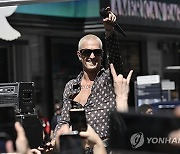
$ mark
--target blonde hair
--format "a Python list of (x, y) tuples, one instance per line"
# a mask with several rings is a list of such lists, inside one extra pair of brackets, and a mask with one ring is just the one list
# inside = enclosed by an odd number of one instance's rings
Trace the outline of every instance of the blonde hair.
[(91, 34), (87, 34), (89, 35), (86, 35), (80, 39), (79, 43), (78, 44), (78, 50), (81, 50), (81, 47), (84, 41), (89, 40), (97, 40), (99, 42), (100, 48), (101, 50), (103, 46), (102, 44), (102, 40), (101, 42), (100, 38), (95, 35)]

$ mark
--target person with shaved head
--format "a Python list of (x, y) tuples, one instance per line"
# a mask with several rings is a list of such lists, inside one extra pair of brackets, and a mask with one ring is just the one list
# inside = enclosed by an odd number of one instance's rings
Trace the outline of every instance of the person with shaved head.
[[(82, 64), (82, 71), (76, 78), (69, 81), (66, 85), (64, 90), (63, 99), (63, 106), (61, 116), (61, 120), (56, 127), (54, 135), (58, 134), (62, 134), (66, 133), (70, 131), (70, 123), (69, 110), (73, 108), (79, 109), (83, 108), (85, 111), (87, 122), (95, 131), (104, 142), (108, 139), (109, 118), (109, 114), (114, 110), (123, 111), (127, 111), (128, 107), (127, 101), (128, 97), (130, 78), (131, 80), (132, 70), (129, 74), (126, 79), (120, 74), (116, 74), (117, 70), (122, 70), (122, 62), (119, 50), (119, 45), (118, 40), (114, 31), (112, 24), (116, 21), (116, 17), (110, 10), (110, 8), (106, 8), (108, 9), (109, 16), (103, 20), (105, 30), (106, 40), (106, 48), (108, 52), (108, 59), (110, 66), (108, 69), (103, 68), (101, 64), (104, 52), (102, 42), (99, 37), (92, 34), (88, 34), (81, 38), (79, 42), (78, 47), (77, 55), (79, 60)], [(89, 144), (87, 149), (91, 149)]]

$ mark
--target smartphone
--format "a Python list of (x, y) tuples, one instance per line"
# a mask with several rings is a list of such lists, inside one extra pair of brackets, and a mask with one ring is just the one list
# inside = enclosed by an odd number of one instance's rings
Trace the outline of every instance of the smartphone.
[(74, 131), (78, 131), (78, 132), (82, 131), (86, 131), (87, 129), (87, 124), (86, 120), (85, 111), (84, 109), (71, 109), (70, 112), (70, 121), (72, 126), (72, 130)]
[(83, 143), (82, 144), (82, 139), (78, 133), (78, 131), (73, 131), (72, 133), (68, 134), (60, 135), (60, 139), (59, 137), (60, 143), (60, 152), (58, 153), (63, 154), (84, 154)]
[(180, 139), (177, 140), (169, 138), (168, 136), (171, 131), (176, 130), (180, 128), (180, 118), (175, 117), (172, 115), (163, 114), (153, 115), (144, 115), (133, 112), (125, 113), (115, 112), (111, 114), (110, 119), (110, 133), (109, 144), (110, 148), (117, 151), (117, 150), (122, 152), (126, 151), (136, 153), (134, 152), (139, 152), (168, 153), (179, 153), (180, 149), (180, 148), (171, 144), (173, 142), (179, 142), (180, 145)]
[[(7, 139), (8, 137), (8, 139), (13, 141), (13, 142), (15, 145), (15, 141), (17, 136), (16, 131), (14, 126), (16, 119), (15, 110), (14, 106), (1, 106), (0, 109), (0, 134), (2, 135), (4, 136), (1, 136), (1, 140)], [(7, 134), (5, 135), (2, 134)]]

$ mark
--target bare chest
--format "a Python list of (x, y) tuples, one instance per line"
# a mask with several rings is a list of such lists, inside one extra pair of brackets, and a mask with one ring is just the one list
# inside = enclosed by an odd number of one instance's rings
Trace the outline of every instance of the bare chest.
[(81, 89), (81, 91), (77, 94), (73, 100), (80, 103), (80, 104), (84, 106), (86, 103), (89, 96), (91, 92), (91, 88), (87, 89)]

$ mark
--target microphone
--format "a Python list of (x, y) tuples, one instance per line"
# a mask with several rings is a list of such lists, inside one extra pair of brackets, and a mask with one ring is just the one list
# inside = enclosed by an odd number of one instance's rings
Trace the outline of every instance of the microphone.
[[(120, 33), (126, 38), (126, 36), (123, 30), (118, 23), (114, 22), (112, 25), (116, 31)], [(105, 18), (109, 16), (108, 10), (107, 10), (103, 8), (100, 10), (100, 13), (101, 17)]]

